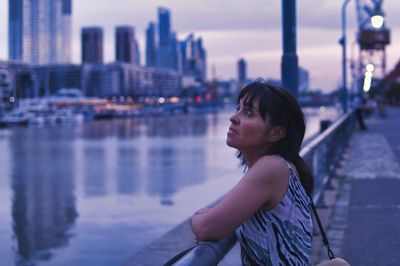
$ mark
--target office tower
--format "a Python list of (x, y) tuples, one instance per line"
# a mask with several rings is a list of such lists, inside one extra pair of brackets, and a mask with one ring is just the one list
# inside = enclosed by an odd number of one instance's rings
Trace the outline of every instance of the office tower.
[(171, 30), (170, 32), (171, 27), (170, 22), (170, 12), (168, 9), (161, 7), (158, 8), (159, 28), (159, 46), (162, 47), (168, 47), (169, 45)]
[(246, 82), (247, 78), (247, 64), (243, 57), (238, 62), (238, 80), (240, 84), (244, 84)]
[(22, 31), (23, 27), (22, 14), (23, 0), (9, 0), (9, 22), (8, 26), (9, 56), (9, 60), (22, 60), (23, 48), (23, 38)]
[(146, 30), (146, 66), (153, 67), (156, 65), (156, 47), (155, 30), (155, 26), (153, 22), (151, 22)]
[(298, 77), (299, 83), (299, 87), (298, 91), (301, 93), (306, 92), (309, 90), (309, 72), (305, 69), (299, 66), (299, 73)]
[(71, 27), (72, 23), (71, 19), (72, 13), (72, 0), (63, 0), (62, 13), (62, 37), (60, 55), (61, 55), (60, 59), (60, 63), (70, 63), (72, 58), (72, 32)]
[(87, 27), (82, 29), (81, 33), (82, 59), (82, 63), (86, 63), (99, 64), (103, 63), (103, 29), (99, 27)]
[(182, 40), (184, 41), (179, 41), (179, 50), (180, 56), (179, 58), (181, 62), (180, 64), (182, 68), (182, 72), (185, 73), (186, 69), (188, 68), (187, 65), (187, 44), (186, 40)]
[(180, 49), (179, 41), (177, 39), (176, 34), (177, 33), (173, 32), (170, 37), (171, 55), (171, 68), (181, 73), (182, 71), (182, 63), (180, 57), (181, 56)]
[(70, 55), (71, 37), (71, 0), (9, 0), (9, 23), (8, 27), (9, 41), (9, 60), (16, 60), (36, 65), (63, 63), (70, 61)]
[(158, 11), (159, 40), (156, 58), (156, 66), (160, 68), (170, 69), (174, 69), (174, 49), (172, 41), (173, 37), (171, 33), (170, 12), (168, 9), (159, 6)]
[(122, 62), (129, 63), (139, 64), (140, 62), (138, 44), (135, 38), (135, 32), (133, 27), (129, 26), (120, 26), (116, 28), (116, 61)]
[(201, 37), (196, 40), (192, 32), (184, 41), (180, 42), (181, 58), (183, 73), (185, 75), (193, 76), (196, 80), (201, 82), (205, 82), (206, 78), (206, 52), (203, 46)]
[(206, 66), (206, 51), (203, 46), (202, 38), (200, 37), (199, 37), (196, 44), (197, 44), (198, 56), (198, 64), (197, 66), (198, 76), (201, 81), (204, 82), (206, 81), (206, 75), (207, 71)]

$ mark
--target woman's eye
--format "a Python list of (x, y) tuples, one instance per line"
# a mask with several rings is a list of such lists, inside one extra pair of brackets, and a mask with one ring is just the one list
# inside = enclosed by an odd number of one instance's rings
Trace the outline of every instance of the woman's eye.
[(246, 116), (252, 116), (253, 113), (251, 109), (246, 109), (245, 112)]

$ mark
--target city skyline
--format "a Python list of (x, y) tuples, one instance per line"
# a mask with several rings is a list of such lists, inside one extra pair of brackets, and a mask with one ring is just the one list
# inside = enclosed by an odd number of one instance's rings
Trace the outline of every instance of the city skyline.
[[(145, 31), (150, 21), (157, 22), (157, 8), (161, 6), (168, 8), (171, 12), (171, 26), (178, 34), (178, 39), (184, 39), (190, 32), (194, 32), (196, 36), (201, 36), (208, 54), (208, 77), (212, 79), (211, 70), (215, 65), (217, 78), (236, 78), (236, 63), (239, 58), (244, 57), (248, 64), (248, 78), (280, 78), (280, 64), (282, 52), (281, 43), (281, 1), (247, 1), (245, 6), (242, 1), (203, 1), (199, 4), (195, 1), (148, 1), (144, 4), (123, 0), (115, 0), (112, 5), (108, 4), (96, 5), (96, 9), (91, 8), (93, 1), (73, 1), (72, 63), (80, 63), (80, 31), (82, 27), (95, 26), (103, 27), (105, 35), (104, 50), (104, 62), (115, 62), (115, 28), (120, 25), (134, 26), (140, 49), (141, 64), (145, 65)], [(322, 88), (328, 91), (336, 88), (340, 81), (340, 62), (341, 50), (338, 40), (340, 36), (340, 14), (341, 2), (328, 1), (307, 0), (298, 3), (297, 9), (298, 35), (297, 46), (300, 66), (310, 71), (311, 88)], [(391, 10), (399, 10), (400, 4), (393, 1), (388, 1), (383, 4), (386, 15), (387, 25), (391, 32), (391, 43), (387, 49), (388, 58), (387, 65), (388, 72), (400, 58), (400, 48), (398, 35), (400, 20)], [(8, 23), (7, 0), (0, 0), (0, 60), (7, 60), (8, 51), (7, 44), (7, 27)], [(347, 30), (348, 44), (348, 58), (351, 58), (351, 47), (355, 34), (355, 4), (351, 3), (347, 10), (348, 26)], [(314, 11), (318, 2), (318, 12)]]

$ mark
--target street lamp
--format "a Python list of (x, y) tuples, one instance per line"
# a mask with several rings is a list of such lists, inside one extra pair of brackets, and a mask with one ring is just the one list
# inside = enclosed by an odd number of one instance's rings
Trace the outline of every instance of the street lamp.
[(364, 79), (363, 90), (364, 92), (368, 92), (369, 91), (371, 87), (373, 74), (374, 68), (375, 68), (373, 64), (367, 64), (365, 68), (366, 70)]
[(341, 99), (342, 109), (345, 114), (347, 111), (347, 80), (346, 59), (346, 8), (348, 4), (351, 0), (345, 0), (342, 5), (341, 14), (341, 15), (342, 36), (339, 42), (342, 46), (342, 82)]
[(371, 17), (371, 24), (375, 29), (379, 29), (383, 26), (384, 20), (384, 19), (382, 15), (375, 15)]

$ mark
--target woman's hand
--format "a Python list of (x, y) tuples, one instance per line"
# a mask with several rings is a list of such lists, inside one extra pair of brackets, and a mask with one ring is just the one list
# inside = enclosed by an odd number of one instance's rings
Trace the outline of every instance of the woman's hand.
[(192, 231), (195, 236), (195, 240), (197, 244), (198, 243), (203, 239), (200, 239), (199, 232), (199, 225), (200, 221), (202, 218), (201, 216), (205, 214), (211, 210), (210, 208), (202, 208), (198, 210), (197, 210), (191, 218), (191, 227)]
[(211, 209), (209, 208), (202, 208), (198, 210), (197, 210), (194, 215), (199, 214), (203, 214), (209, 211)]

